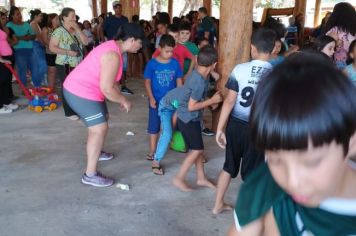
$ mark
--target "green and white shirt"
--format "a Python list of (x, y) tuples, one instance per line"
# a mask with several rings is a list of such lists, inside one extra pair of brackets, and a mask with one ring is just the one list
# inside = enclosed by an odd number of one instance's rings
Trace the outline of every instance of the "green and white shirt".
[[(70, 50), (70, 45), (74, 43), (77, 43), (74, 37), (78, 38), (78, 42), (80, 42), (80, 40), (79, 35), (75, 34), (71, 35), (70, 34), (64, 27), (59, 27), (54, 30), (54, 31), (51, 36), (51, 37), (56, 38), (59, 42), (59, 48), (63, 49)], [(81, 55), (77, 57), (68, 56), (68, 55), (57, 54), (56, 61), (54, 62), (58, 65), (63, 65), (68, 64), (72, 67), (76, 67), (82, 60), (83, 59), (82, 55)]]
[(292, 198), (279, 187), (272, 177), (270, 172), (266, 163), (264, 163), (253, 172), (241, 187), (234, 212), (235, 224), (238, 231), (251, 222), (260, 218), (265, 215), (271, 208), (281, 236), (282, 235), (295, 236), (345, 236), (356, 235), (356, 199), (327, 199), (320, 204), (318, 208), (311, 208), (305, 207), (294, 202)]

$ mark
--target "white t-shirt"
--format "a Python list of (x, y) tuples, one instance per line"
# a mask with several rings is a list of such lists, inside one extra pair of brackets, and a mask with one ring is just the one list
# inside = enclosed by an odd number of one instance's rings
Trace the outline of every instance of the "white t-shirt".
[(245, 63), (237, 65), (233, 70), (226, 84), (226, 88), (236, 91), (238, 95), (237, 99), (231, 114), (235, 118), (248, 122), (251, 107), (256, 89), (259, 82), (262, 77), (267, 75), (272, 69), (272, 65), (268, 62), (259, 60), (252, 60), (252, 61)]

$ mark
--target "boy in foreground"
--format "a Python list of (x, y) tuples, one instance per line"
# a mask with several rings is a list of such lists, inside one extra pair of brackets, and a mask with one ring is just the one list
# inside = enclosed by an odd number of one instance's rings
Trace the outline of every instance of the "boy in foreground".
[(309, 53), (298, 53), (287, 58), (285, 62), (278, 66), (264, 79), (259, 84), (254, 100), (249, 121), (252, 141), (266, 156), (266, 162), (258, 167), (247, 179), (241, 188), (234, 213), (235, 223), (230, 229), (229, 235), (292, 235), (356, 235), (356, 227), (356, 101), (354, 97), (356, 89), (349, 80), (326, 59), (320, 56)]

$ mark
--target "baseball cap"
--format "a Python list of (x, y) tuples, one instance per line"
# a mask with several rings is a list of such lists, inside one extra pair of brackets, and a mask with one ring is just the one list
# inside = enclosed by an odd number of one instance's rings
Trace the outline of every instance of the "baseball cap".
[(112, 4), (113, 7), (116, 7), (117, 5), (121, 5), (120, 1), (114, 1)]

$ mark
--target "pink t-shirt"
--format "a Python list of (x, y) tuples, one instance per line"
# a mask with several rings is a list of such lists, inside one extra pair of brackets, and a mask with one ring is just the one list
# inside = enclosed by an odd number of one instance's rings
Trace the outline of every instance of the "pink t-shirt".
[(75, 69), (69, 74), (65, 80), (63, 87), (67, 90), (75, 95), (89, 100), (98, 101), (104, 101), (105, 97), (100, 88), (100, 69), (101, 65), (100, 61), (102, 56), (106, 53), (111, 51), (115, 51), (119, 55), (120, 61), (120, 65), (115, 80), (118, 81), (121, 79), (123, 68), (123, 62), (121, 53), (119, 48), (114, 40), (112, 40), (104, 43), (93, 49)]
[(7, 40), (7, 35), (5, 31), (4, 33), (4, 31), (0, 29), (0, 56), (8, 56), (12, 55), (12, 50)]
[[(184, 60), (187, 59), (193, 60), (194, 58), (192, 54), (184, 45), (177, 43), (173, 51), (173, 55), (172, 57), (178, 61), (183, 72), (184, 66)], [(156, 49), (152, 57), (155, 58), (160, 55), (160, 50), (158, 49)]]

